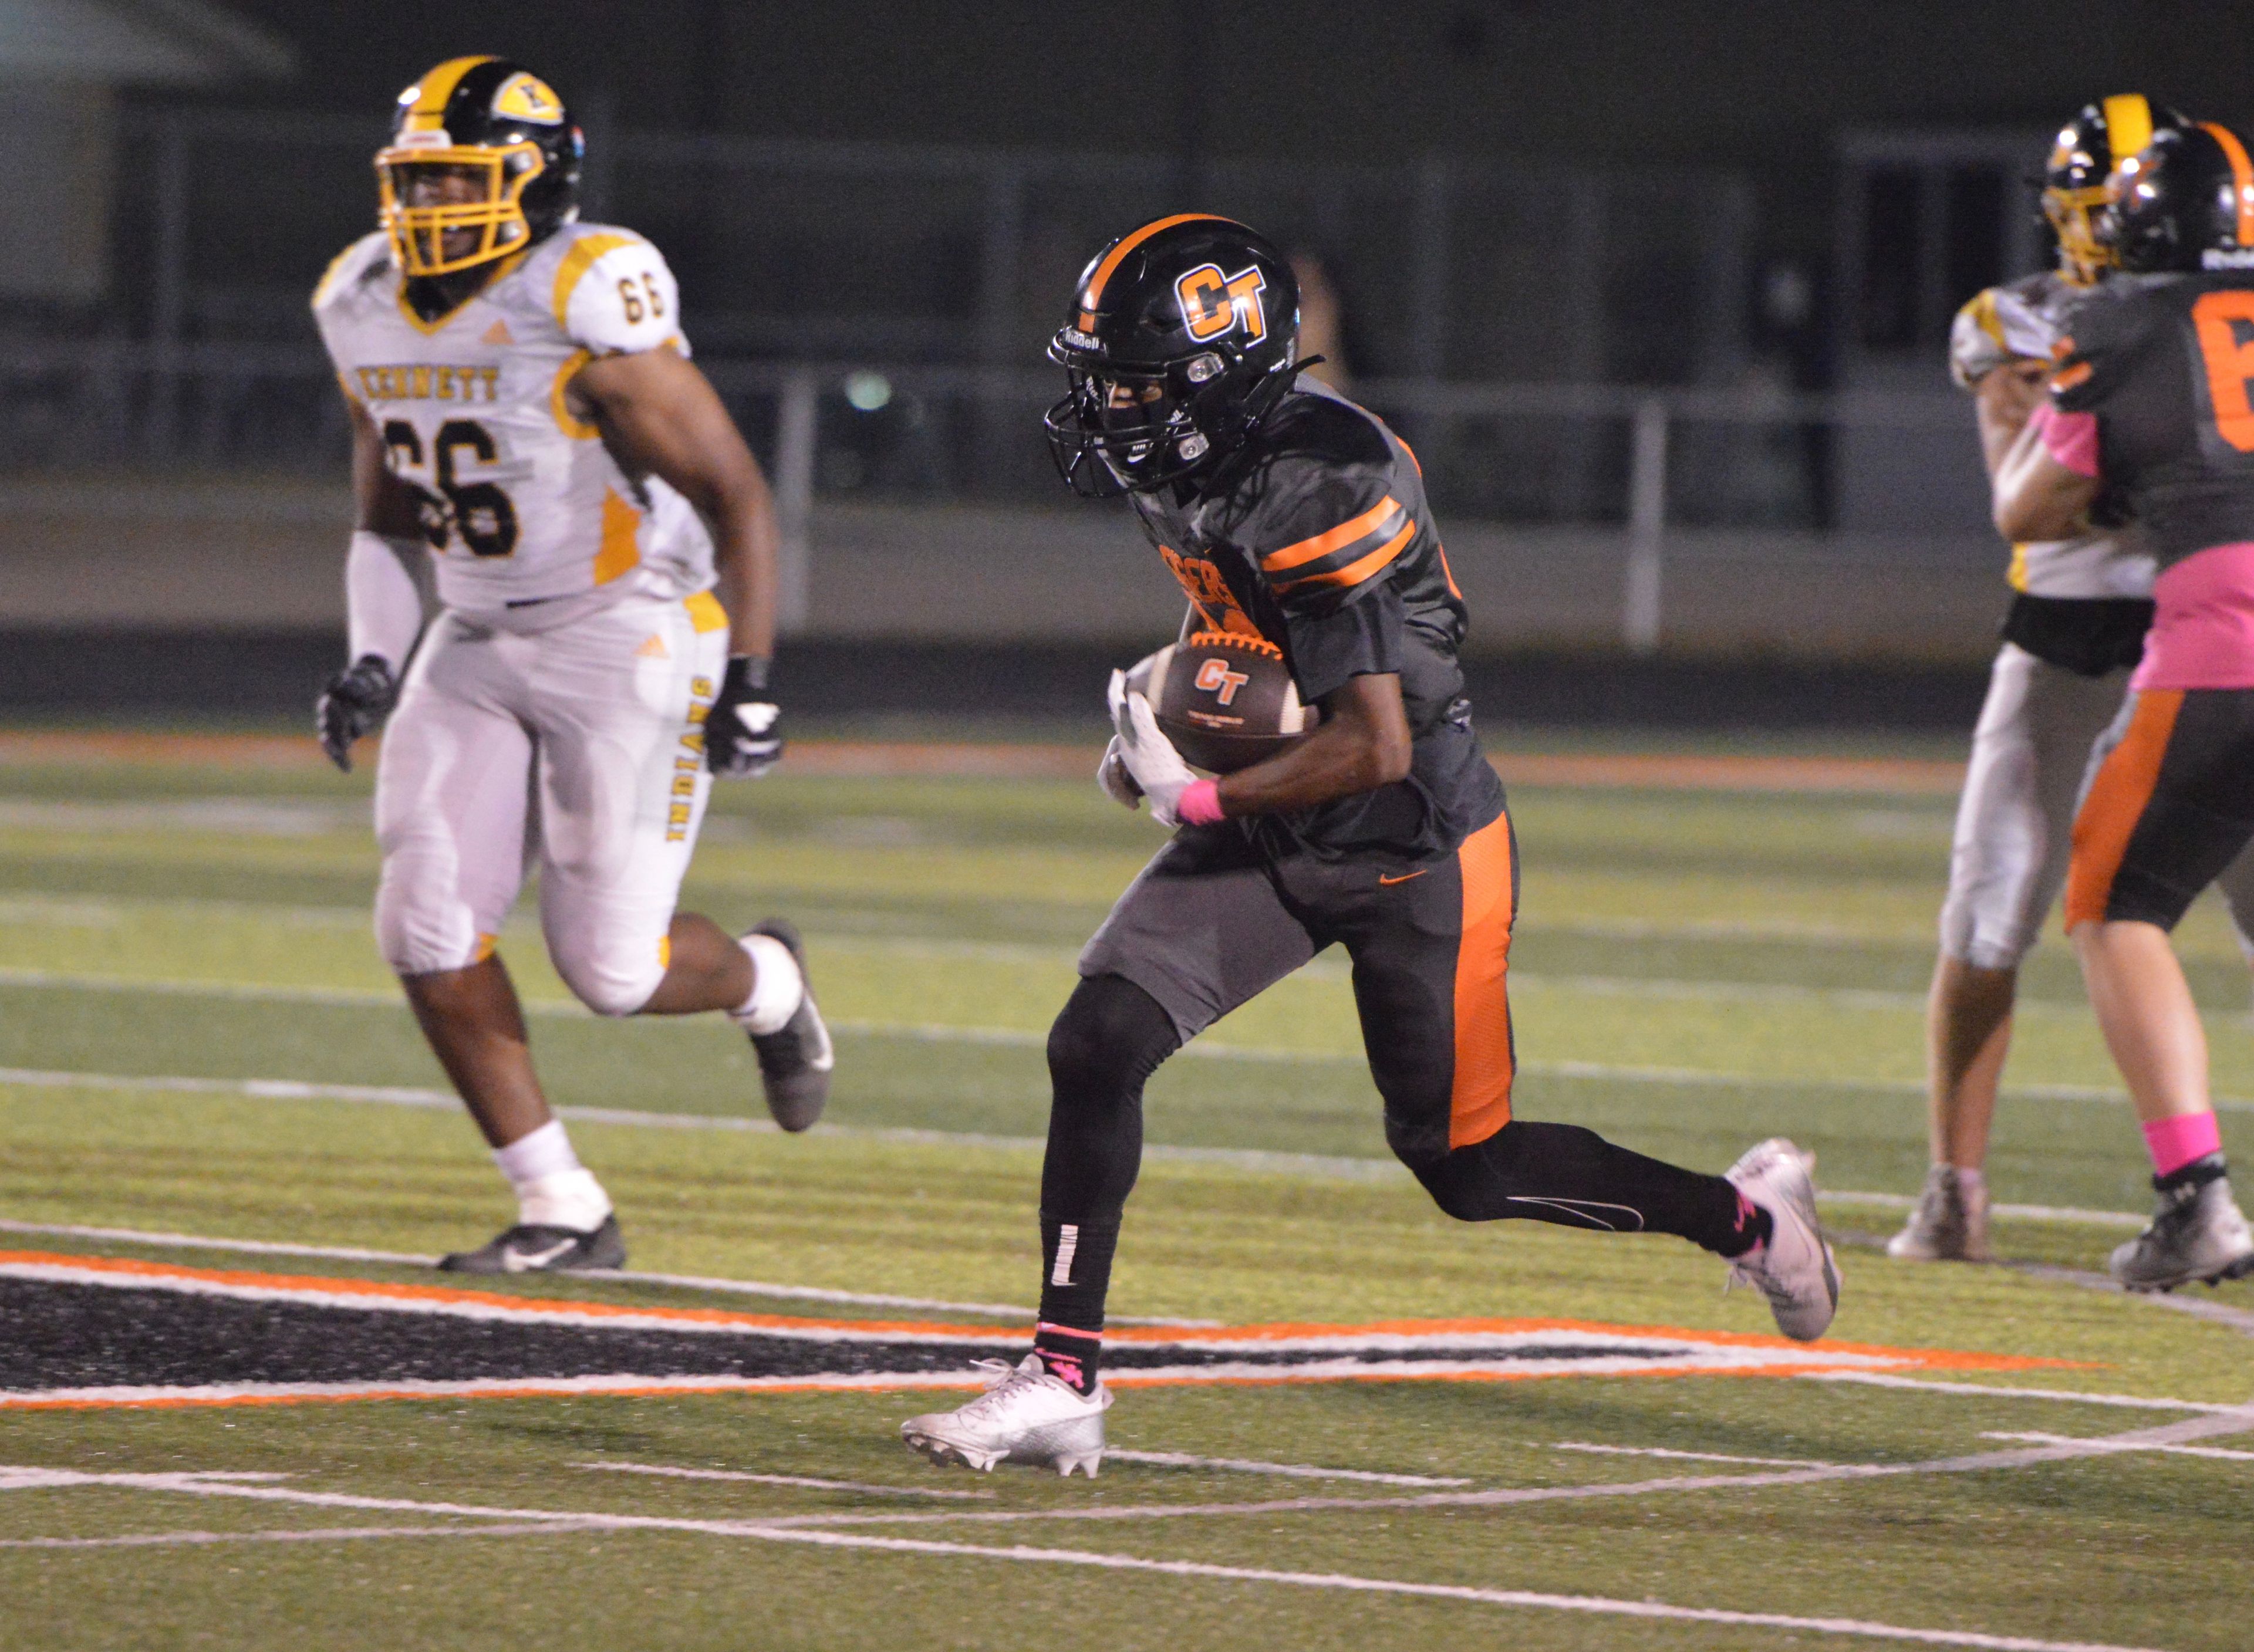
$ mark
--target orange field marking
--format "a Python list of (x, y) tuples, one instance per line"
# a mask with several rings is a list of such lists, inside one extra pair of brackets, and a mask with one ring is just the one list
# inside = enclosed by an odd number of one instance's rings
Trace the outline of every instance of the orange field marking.
[[(1936, 760), (1641, 753), (1571, 754), (1504, 751), (1492, 758), (1507, 785), (1675, 791), (1827, 792), (1904, 795), (1954, 795), (1963, 784), (1963, 764)], [(318, 771), (326, 762), (311, 737), (248, 734), (149, 733), (105, 731), (0, 732), (0, 766), (173, 766), (260, 772)], [(1092, 775), (1100, 753), (1095, 746), (1044, 744), (793, 739), (782, 773), (838, 778), (1083, 779)], [(373, 767), (375, 742), (362, 749), (361, 766)]]

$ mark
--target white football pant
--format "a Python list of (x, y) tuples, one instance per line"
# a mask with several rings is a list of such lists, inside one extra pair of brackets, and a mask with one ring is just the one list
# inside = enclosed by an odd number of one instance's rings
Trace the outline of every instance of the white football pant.
[[(2092, 679), (2040, 660), (2007, 641), (1998, 654), (1976, 732), (1955, 827), (1949, 891), (1939, 919), (1942, 955), (1984, 970), (2014, 970), (2035, 942), (2067, 877), (2073, 822), (2093, 746), (2120, 711), (2130, 673), (2125, 669)], [(2244, 946), (2254, 928), (2254, 849), (2240, 856), (2218, 880)]]
[(723, 676), (728, 637), (724, 616), (709, 594), (682, 601), (633, 596), (574, 610), (561, 624), (538, 608), (493, 622), (446, 611), (433, 623), (383, 736), (376, 794), (377, 834), (383, 860), (375, 922), (383, 957), (402, 976), (458, 970), (488, 956), (526, 873), (537, 865), (542, 929), (557, 972), (586, 1006), (603, 1015), (633, 1014), (654, 994), (668, 962), (667, 934), (710, 789), (701, 724)]

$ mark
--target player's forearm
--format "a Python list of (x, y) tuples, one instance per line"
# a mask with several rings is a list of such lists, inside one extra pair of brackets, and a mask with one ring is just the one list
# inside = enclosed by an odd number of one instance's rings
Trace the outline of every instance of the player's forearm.
[(1303, 809), (1368, 791), (1407, 777), (1413, 755), (1410, 733), (1398, 707), (1397, 679), (1386, 679), (1396, 683), (1391, 717), (1355, 699), (1338, 707), (1312, 732), (1269, 760), (1221, 778), (1216, 789), (1223, 815), (1237, 816)]
[(1976, 416), (1985, 466), (1992, 480), (2044, 395), (2045, 364), (2016, 359), (1994, 368), (1979, 381), (1975, 392)]
[(779, 532), (770, 494), (754, 472), (750, 485), (732, 489), (706, 510), (715, 537), (716, 596), (730, 618), (730, 654), (768, 660), (774, 654), (779, 594)]
[(1992, 497), (1992, 518), (1998, 532), (2013, 542), (2047, 541), (2068, 537), (2087, 527), (2087, 514), (2099, 490), (2099, 479), (2072, 471), (2053, 456), (2045, 440), (2042, 419), (2030, 418), (2008, 448), (1994, 475)]

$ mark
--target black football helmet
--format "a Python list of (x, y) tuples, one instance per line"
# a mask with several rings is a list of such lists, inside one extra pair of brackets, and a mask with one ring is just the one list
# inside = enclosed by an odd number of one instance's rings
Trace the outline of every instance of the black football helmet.
[(2158, 131), (2184, 128), (2188, 122), (2174, 110), (2154, 105), (2142, 94), (2121, 94), (2087, 105), (2058, 132), (2042, 175), (2041, 207), (2058, 240), (2060, 274), (2076, 285), (2090, 285), (2113, 262), (2113, 255), (2097, 234), (2097, 217), (2110, 199), (2107, 179), (2120, 163), (2145, 149)]
[(2160, 132), (2142, 152), (2122, 160), (2116, 174), (2114, 200), (2099, 224), (2100, 232), (2123, 270), (2132, 272), (2241, 269), (2254, 269), (2254, 171), (2245, 145), (2236, 134), (2217, 122), (2202, 122), (2194, 127)]
[[(413, 280), (443, 276), (520, 252), (576, 218), (584, 139), (564, 102), (550, 86), (515, 63), (493, 56), (468, 56), (438, 64), (398, 96), (392, 140), (375, 157), (382, 220), (402, 273)], [(479, 197), (468, 200), (425, 199), (435, 192), (417, 187), (416, 173), (431, 170), (468, 175), (482, 184)], [(459, 245), (464, 234), (474, 234), (473, 245)]]
[(1216, 464), (1242, 445), (1293, 382), (1298, 318), (1298, 287), (1288, 262), (1270, 242), (1241, 223), (1210, 214), (1184, 213), (1148, 222), (1110, 242), (1082, 270), (1066, 322), (1054, 335), (1047, 354), (1068, 372), (1069, 393), (1049, 410), (1044, 423), (1060, 473), (1076, 493), (1093, 497), (1150, 491)]

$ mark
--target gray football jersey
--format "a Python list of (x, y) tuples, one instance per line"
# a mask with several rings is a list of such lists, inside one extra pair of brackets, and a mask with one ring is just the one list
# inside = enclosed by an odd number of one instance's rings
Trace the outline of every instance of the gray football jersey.
[(1458, 657), (1469, 618), (1430, 514), (1415, 458), (1377, 417), (1304, 375), (1240, 453), (1187, 496), (1174, 487), (1131, 496), (1144, 530), (1183, 586), (1202, 628), (1255, 634), (1281, 648), (1304, 703), (1316, 705), (1356, 675), (1397, 674), (1415, 746), (1407, 780), (1293, 815), (1255, 817), (1243, 823), (1256, 843), (1276, 855), (1303, 848), (1330, 855), (1368, 850), (1414, 859), (1447, 852), (1501, 812), (1502, 788), (1474, 738)]

